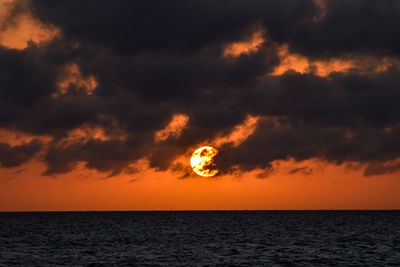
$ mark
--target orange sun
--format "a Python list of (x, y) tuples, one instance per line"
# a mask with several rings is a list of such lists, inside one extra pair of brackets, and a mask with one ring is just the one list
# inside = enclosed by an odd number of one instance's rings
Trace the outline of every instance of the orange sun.
[(190, 161), (191, 166), (194, 172), (199, 175), (205, 177), (210, 177), (215, 176), (218, 172), (218, 171), (215, 164), (213, 159), (217, 155), (218, 151), (218, 150), (212, 147), (208, 146), (204, 146), (204, 147), (199, 148), (193, 152)]

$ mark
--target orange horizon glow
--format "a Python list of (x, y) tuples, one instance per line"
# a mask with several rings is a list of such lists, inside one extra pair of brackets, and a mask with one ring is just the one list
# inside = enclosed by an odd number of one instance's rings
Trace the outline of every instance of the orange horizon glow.
[(256, 178), (254, 173), (247, 173), (240, 177), (232, 176), (213, 178), (198, 178), (178, 179), (173, 172), (156, 172), (150, 169), (139, 175), (130, 175), (126, 174), (111, 178), (107, 178), (95, 172), (79, 168), (71, 173), (59, 175), (55, 178), (41, 176), (41, 172), (45, 169), (44, 165), (38, 162), (32, 162), (20, 168), (21, 172), (0, 169), (0, 194), (0, 211), (69, 211), (146, 210), (299, 210), (364, 209), (400, 209), (400, 198), (397, 191), (399, 184), (398, 174), (389, 174), (368, 178), (364, 177), (361, 169), (357, 170), (350, 170), (343, 166), (323, 165), (323, 169), (318, 170), (313, 174), (297, 173), (291, 174), (284, 172), (270, 175), (265, 179)]

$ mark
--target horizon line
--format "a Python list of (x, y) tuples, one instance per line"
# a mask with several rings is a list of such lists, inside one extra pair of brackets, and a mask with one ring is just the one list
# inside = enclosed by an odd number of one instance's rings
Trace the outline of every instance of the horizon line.
[(400, 209), (200, 209), (196, 210), (180, 209), (156, 209), (152, 210), (8, 210), (10, 211), (4, 210), (0, 210), (0, 213), (61, 213), (74, 212), (78, 213), (91, 212), (95, 213), (98, 212), (280, 212), (303, 211), (362, 211), (400, 211)]

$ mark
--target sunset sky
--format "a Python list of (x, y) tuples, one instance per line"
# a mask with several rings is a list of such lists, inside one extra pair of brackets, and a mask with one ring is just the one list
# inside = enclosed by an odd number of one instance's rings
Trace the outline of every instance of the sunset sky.
[[(229, 0), (170, 0), (109, 1), (103, 0), (0, 0), (0, 211), (131, 210), (342, 209), (400, 209), (400, 203), (400, 24), (400, 2), (393, 0)], [(191, 153), (203, 146), (210, 146), (219, 150), (214, 159), (218, 174), (213, 177), (202, 177), (193, 172), (190, 163)]]

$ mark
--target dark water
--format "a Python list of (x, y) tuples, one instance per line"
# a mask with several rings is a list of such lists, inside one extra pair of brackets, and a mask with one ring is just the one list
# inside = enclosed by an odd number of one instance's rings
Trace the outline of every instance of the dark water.
[(221, 212), (206, 212), (98, 212), (42, 213), (0, 213), (0, 266), (124, 266), (147, 265), (239, 265), (312, 266), (400, 266), (400, 211), (285, 211)]

